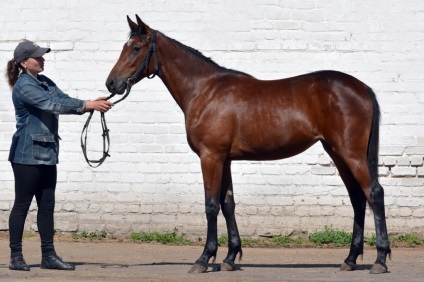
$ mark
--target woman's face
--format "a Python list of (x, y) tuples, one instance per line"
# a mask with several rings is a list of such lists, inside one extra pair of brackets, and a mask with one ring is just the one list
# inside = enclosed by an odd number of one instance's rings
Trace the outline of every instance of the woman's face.
[(29, 58), (21, 62), (21, 64), (26, 70), (29, 74), (35, 77), (37, 77), (37, 74), (42, 72), (44, 69), (44, 63), (45, 59), (42, 57), (38, 57), (34, 58)]

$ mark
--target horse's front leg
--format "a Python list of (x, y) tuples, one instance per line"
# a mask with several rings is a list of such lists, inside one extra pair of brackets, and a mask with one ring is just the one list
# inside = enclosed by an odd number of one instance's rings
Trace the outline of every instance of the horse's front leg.
[(230, 271), (235, 270), (236, 267), (234, 262), (236, 258), (238, 253), (240, 253), (240, 260), (242, 256), (241, 240), (239, 234), (235, 217), (235, 205), (232, 182), (231, 171), (231, 162), (229, 161), (225, 163), (223, 173), (221, 189), (221, 197), (220, 202), (222, 211), (226, 221), (228, 236), (228, 253), (226, 257), (221, 265), (220, 269), (223, 271)]
[(207, 220), (207, 237), (205, 247), (203, 253), (190, 270), (189, 273), (202, 273), (207, 271), (209, 259), (213, 256), (215, 260), (218, 247), (217, 236), (217, 218), (220, 208), (220, 192), (222, 176), (223, 166), (224, 161), (213, 155), (209, 155), (205, 156), (201, 156), (201, 164), (203, 176), (205, 195), (205, 208)]

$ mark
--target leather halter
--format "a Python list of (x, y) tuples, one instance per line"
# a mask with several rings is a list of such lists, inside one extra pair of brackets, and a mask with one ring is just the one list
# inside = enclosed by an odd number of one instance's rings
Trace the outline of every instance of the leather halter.
[[(81, 145), (83, 154), (85, 159), (89, 166), (95, 168), (100, 166), (104, 162), (107, 157), (110, 157), (109, 153), (110, 143), (109, 130), (107, 126), (104, 112), (101, 112), (102, 135), (103, 141), (103, 156), (98, 160), (92, 160), (88, 159), (87, 152), (87, 135), (88, 127), (94, 112), (92, 109), (83, 128), (81, 135)], [(154, 78), (158, 73), (157, 43), (157, 31), (152, 29), (152, 38), (146, 36), (146, 39), (151, 40), (148, 50), (140, 66), (135, 73), (135, 74), (127, 79), (127, 87), (126, 92), (122, 98), (113, 103), (115, 105), (123, 100), (128, 96), (130, 92), (132, 87), (138, 79), (143, 70), (148, 68), (152, 54), (154, 58), (154, 70), (152, 75), (146, 78), (150, 79)], [(139, 36), (141, 37), (146, 35), (140, 35), (139, 32), (132, 32), (130, 36)], [(110, 99), (116, 95), (116, 93), (112, 93), (106, 100)]]

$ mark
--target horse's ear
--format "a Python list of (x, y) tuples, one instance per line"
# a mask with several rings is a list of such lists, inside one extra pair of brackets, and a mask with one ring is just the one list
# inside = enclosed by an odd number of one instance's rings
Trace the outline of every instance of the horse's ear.
[(138, 25), (131, 20), (127, 14), (127, 19), (129, 26), (131, 30), (132, 31), (134, 32), (138, 31)]
[(147, 32), (147, 25), (141, 20), (137, 14), (136, 13), (136, 17), (138, 25), (138, 27), (141, 35), (142, 34), (146, 34)]

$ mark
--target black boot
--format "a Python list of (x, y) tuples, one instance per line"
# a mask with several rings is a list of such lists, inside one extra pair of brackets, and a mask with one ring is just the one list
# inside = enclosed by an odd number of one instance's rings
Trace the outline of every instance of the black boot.
[(63, 262), (61, 258), (54, 254), (53, 255), (49, 255), (47, 256), (42, 258), (41, 267), (43, 269), (48, 269), (67, 270), (75, 270), (75, 266), (69, 263)]
[(22, 255), (18, 255), (16, 256), (12, 256), (10, 260), (9, 269), (14, 270), (26, 271), (30, 271), (30, 268), (26, 263)]

